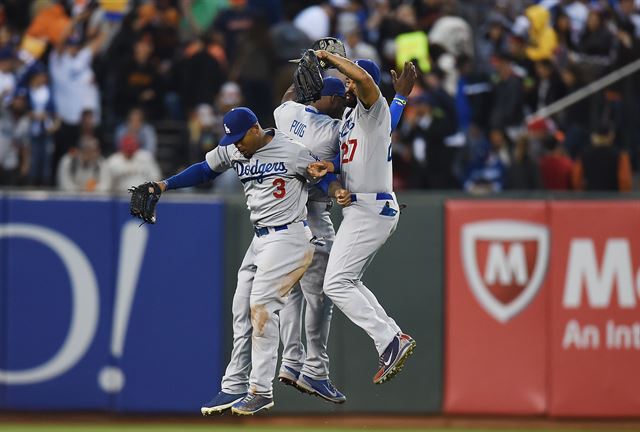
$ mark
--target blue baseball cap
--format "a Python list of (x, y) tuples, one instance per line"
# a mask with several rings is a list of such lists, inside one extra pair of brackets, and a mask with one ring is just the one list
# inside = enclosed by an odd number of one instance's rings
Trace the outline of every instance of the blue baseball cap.
[(344, 97), (345, 95), (345, 86), (343, 82), (339, 79), (334, 77), (327, 77), (323, 79), (323, 87), (321, 91), (321, 96), (331, 96), (336, 95)]
[(377, 86), (380, 84), (381, 72), (379, 67), (376, 63), (371, 60), (367, 59), (358, 59), (353, 62), (362, 68), (369, 73), (369, 74), (373, 79)]
[(230, 110), (223, 116), (223, 123), (225, 134), (219, 142), (219, 146), (227, 146), (236, 143), (241, 140), (252, 126), (259, 122), (256, 116), (249, 108), (243, 107), (239, 107)]

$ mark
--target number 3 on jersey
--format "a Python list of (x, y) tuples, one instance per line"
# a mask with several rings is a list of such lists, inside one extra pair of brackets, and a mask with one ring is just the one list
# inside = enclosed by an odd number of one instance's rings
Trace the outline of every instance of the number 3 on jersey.
[(276, 178), (273, 182), (273, 186), (277, 189), (272, 193), (274, 197), (279, 199), (284, 198), (286, 194), (285, 183), (284, 179), (280, 178)]
[(342, 158), (341, 163), (344, 164), (352, 162), (357, 148), (357, 139), (351, 139), (341, 144)]

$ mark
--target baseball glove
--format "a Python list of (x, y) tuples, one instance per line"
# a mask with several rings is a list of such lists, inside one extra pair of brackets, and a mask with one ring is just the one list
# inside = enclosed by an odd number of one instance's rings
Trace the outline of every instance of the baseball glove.
[[(346, 58), (346, 51), (343, 42), (338, 39), (331, 37), (326, 37), (318, 40), (312, 45), (312, 50), (325, 50), (329, 52), (340, 56)], [(332, 65), (322, 60), (319, 60), (320, 66), (324, 69), (334, 68)]]
[(130, 209), (130, 214), (141, 219), (142, 220), (147, 223), (154, 224), (156, 221), (155, 209), (162, 192), (159, 186), (154, 182), (148, 182), (137, 186), (129, 188), (128, 190), (131, 194)]
[(308, 48), (302, 56), (294, 73), (293, 80), (294, 86), (296, 93), (296, 101), (303, 104), (320, 99), (323, 86), (323, 80), (319, 62), (314, 50)]

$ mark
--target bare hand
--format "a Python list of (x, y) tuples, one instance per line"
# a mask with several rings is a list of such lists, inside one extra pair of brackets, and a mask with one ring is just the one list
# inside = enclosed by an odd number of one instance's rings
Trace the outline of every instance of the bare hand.
[(307, 168), (307, 173), (313, 178), (319, 178), (324, 176), (328, 173), (334, 171), (334, 167), (332, 162), (326, 161), (318, 161), (309, 164)]
[(400, 76), (398, 77), (395, 70), (391, 70), (393, 86), (396, 92), (397, 93), (407, 98), (411, 92), (417, 78), (417, 74), (415, 66), (412, 62), (408, 61), (404, 63), (404, 67)]
[(324, 60), (329, 63), (332, 63), (330, 59), (330, 58), (332, 54), (325, 50), (316, 50), (315, 53), (318, 60)]
[(336, 199), (338, 204), (344, 207), (350, 206), (351, 202), (351, 193), (347, 190), (343, 188), (339, 188), (341, 189), (336, 190), (335, 195), (334, 195)]

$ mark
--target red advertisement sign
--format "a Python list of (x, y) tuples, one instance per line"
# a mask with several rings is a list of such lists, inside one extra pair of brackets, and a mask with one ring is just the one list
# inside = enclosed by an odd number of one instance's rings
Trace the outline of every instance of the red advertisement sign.
[(550, 380), (551, 389), (549, 411), (554, 416), (640, 416), (640, 202), (589, 201), (577, 202), (550, 202), (550, 225), (553, 245), (550, 272), (551, 301)]
[(545, 413), (547, 406), (547, 314), (545, 282), (550, 252), (550, 242), (545, 201), (449, 201), (446, 205), (446, 327), (445, 389), (444, 408), (447, 413), (536, 414)]

